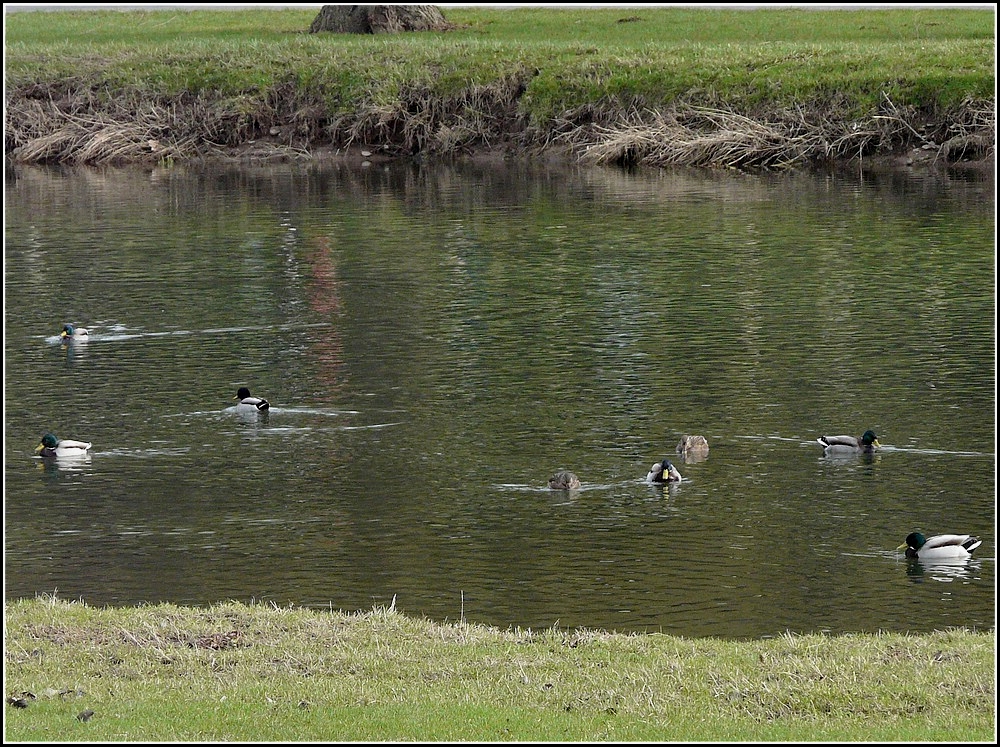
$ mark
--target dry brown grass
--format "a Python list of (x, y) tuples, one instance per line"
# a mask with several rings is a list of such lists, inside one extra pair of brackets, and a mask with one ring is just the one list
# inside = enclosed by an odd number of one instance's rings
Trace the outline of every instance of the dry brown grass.
[(903, 111), (886, 97), (880, 112), (865, 120), (840, 118), (824, 110), (800, 108), (753, 117), (728, 109), (681, 105), (666, 111), (633, 111), (621, 116), (615, 124), (594, 126), (589, 130), (566, 128), (555, 139), (572, 141), (582, 160), (595, 163), (658, 166), (673, 165), (746, 169), (779, 169), (821, 162), (853, 159), (896, 152), (914, 143), (935, 149), (941, 158), (993, 158), (995, 139), (995, 115), (991, 108), (971, 102), (950, 118), (947, 141), (935, 142), (930, 128), (914, 110)]
[(761, 169), (777, 169), (890, 154), (925, 145), (939, 160), (992, 160), (995, 149), (995, 110), (985, 102), (966, 101), (960, 109), (933, 118), (895, 104), (886, 96), (879, 110), (865, 119), (852, 118), (827, 105), (748, 114), (720, 105), (710, 107), (680, 103), (664, 110), (634, 108), (626, 112), (592, 104), (564, 114), (546, 126), (533, 128), (517, 107), (529, 76), (525, 70), (488, 85), (473, 85), (446, 99), (421, 86), (404, 87), (396, 103), (359, 103), (354, 112), (329, 115), (321, 103), (304, 96), (291, 84), (270, 90), (265, 97), (218, 100), (189, 95), (156, 101), (137, 92), (112, 94), (65, 82), (49, 88), (39, 85), (7, 93), (6, 153), (12, 162), (110, 165), (226, 157), (238, 150), (243, 159), (263, 160), (309, 158), (314, 148), (368, 146), (386, 155), (450, 155), (482, 149), (524, 153), (562, 148), (585, 162), (603, 164)]
[(436, 96), (425, 86), (407, 86), (402, 89), (398, 103), (363, 107), (342, 130), (330, 128), (330, 138), (347, 146), (355, 144), (380, 143), (386, 145), (385, 150), (399, 154), (431, 153), (452, 154), (474, 148), (488, 147), (507, 142), (524, 129), (517, 109), (518, 101), (526, 86), (523, 74), (515, 74), (487, 85), (473, 84), (456, 96), (448, 98)]

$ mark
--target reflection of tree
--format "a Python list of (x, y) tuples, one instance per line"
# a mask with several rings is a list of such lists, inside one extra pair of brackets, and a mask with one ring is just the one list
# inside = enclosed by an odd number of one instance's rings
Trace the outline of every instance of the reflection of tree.
[[(312, 278), (306, 290), (310, 308), (321, 316), (338, 317), (342, 310), (341, 290), (329, 238), (322, 236), (317, 239), (316, 244), (304, 257), (310, 269)], [(317, 381), (328, 395), (342, 392), (346, 384), (346, 374), (344, 362), (343, 342), (335, 323), (332, 330), (326, 329), (314, 341), (312, 347), (317, 365)]]

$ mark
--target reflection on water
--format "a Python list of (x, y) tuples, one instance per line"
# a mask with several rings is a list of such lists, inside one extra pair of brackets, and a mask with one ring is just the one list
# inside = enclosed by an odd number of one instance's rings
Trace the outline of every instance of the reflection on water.
[(37, 469), (49, 475), (56, 475), (60, 473), (81, 473), (89, 470), (92, 460), (91, 454), (83, 456), (51, 458), (47, 458), (35, 457)]
[(907, 575), (916, 583), (929, 580), (946, 583), (958, 581), (968, 581), (981, 580), (981, 560), (965, 559), (942, 559), (931, 561), (915, 559), (907, 561)]
[[(994, 238), (992, 181), (910, 176), (750, 175), (461, 164), (428, 168), (396, 163), (379, 170), (299, 165), (257, 169), (55, 170), (8, 171), (5, 264), (5, 524), (7, 597), (53, 592), (99, 604), (259, 600), (356, 610), (390, 602), (406, 613), (508, 626), (580, 626), (734, 637), (994, 625), (994, 419)], [(974, 560), (962, 566), (913, 565), (891, 551), (908, 532), (977, 534), (985, 539)], [(41, 464), (30, 451), (47, 430), (94, 442), (91, 461), (79, 465)], [(884, 448), (874, 455), (824, 456), (817, 435), (875, 429)], [(666, 457), (682, 468), (683, 482), (664, 486), (644, 483), (649, 465)], [(246, 383), (272, 407), (248, 417), (233, 406), (235, 388)], [(686, 458), (674, 449), (685, 433), (704, 433), (712, 450)], [(562, 468), (580, 476), (579, 490), (550, 490), (546, 478)], [(57, 333), (67, 321), (89, 328), (89, 341), (62, 344)]]

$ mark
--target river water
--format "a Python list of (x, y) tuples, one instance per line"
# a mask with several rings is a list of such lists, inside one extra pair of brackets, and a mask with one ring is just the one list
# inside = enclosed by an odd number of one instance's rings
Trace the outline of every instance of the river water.
[[(448, 164), (226, 166), (149, 169), (7, 169), (5, 191), (5, 598), (51, 593), (101, 606), (167, 602), (200, 606), (231, 599), (354, 611), (392, 603), (405, 614), (510, 627), (583, 627), (742, 639), (796, 632), (914, 631), (995, 625), (995, 206), (993, 177), (893, 173), (768, 175), (466, 162)], [(910, 531), (978, 534), (984, 541), (972, 560), (953, 564), (908, 563), (894, 549)], [(826, 433), (859, 435), (870, 427), (884, 447), (875, 457), (826, 458), (815, 439)], [(32, 450), (44, 432), (93, 442), (89, 460), (41, 461)], [(684, 462), (673, 449), (685, 433), (703, 433), (711, 444), (707, 460)], [(671, 457), (685, 480), (664, 488), (643, 482), (651, 463)], [(272, 402), (266, 415), (238, 413), (233, 397), (241, 385)], [(579, 491), (549, 491), (546, 477), (561, 468), (580, 475)], [(89, 340), (63, 345), (57, 336), (66, 322), (89, 329)]]

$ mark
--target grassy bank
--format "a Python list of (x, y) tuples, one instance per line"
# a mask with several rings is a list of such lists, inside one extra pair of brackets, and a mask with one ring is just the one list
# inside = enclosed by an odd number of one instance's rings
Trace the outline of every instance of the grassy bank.
[(484, 149), (524, 155), (550, 150), (597, 162), (777, 168), (833, 160), (894, 154), (921, 148), (941, 161), (992, 158), (995, 138), (995, 9), (844, 10), (548, 9), (445, 9), (451, 31), (368, 36), (306, 33), (316, 10), (89, 12), (19, 13), (7, 15), (7, 157), (22, 162), (128, 163), (233, 155), (299, 157), (356, 146), (387, 155), (450, 155)]
[(397, 740), (532, 741), (995, 741), (995, 632), (946, 631), (929, 635), (782, 636), (753, 642), (678, 638), (661, 634), (621, 635), (579, 630), (502, 630), (465, 623), (438, 624), (379, 608), (363, 614), (225, 603), (204, 610), (164, 605), (122, 609), (95, 608), (48, 597), (5, 604), (6, 741), (393, 741)]

